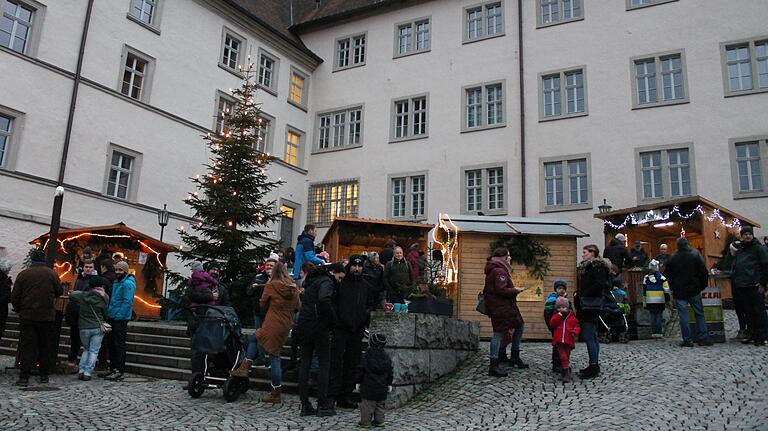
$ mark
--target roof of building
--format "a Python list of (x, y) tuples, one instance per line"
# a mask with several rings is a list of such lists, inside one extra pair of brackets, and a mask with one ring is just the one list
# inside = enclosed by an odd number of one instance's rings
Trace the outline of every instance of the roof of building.
[(500, 234), (517, 235), (583, 237), (589, 236), (586, 232), (582, 231), (566, 221), (542, 218), (495, 216), (449, 215), (443, 215), (440, 220), (461, 232), (466, 232)]
[[(294, 0), (294, 11), (299, 13), (296, 18), (292, 28), (295, 30), (301, 30), (352, 17), (353, 16), (391, 6), (412, 2), (414, 0)], [(298, 12), (295, 7), (298, 2), (300, 5)]]
[[(178, 248), (174, 246), (158, 240), (144, 233), (126, 226), (122, 221), (114, 225), (88, 227), (68, 229), (59, 229), (57, 237), (58, 241), (73, 240), (76, 238), (87, 237), (91, 235), (107, 236), (124, 236), (143, 241), (147, 245), (160, 253), (177, 252)], [(30, 242), (30, 244), (47, 244), (49, 233), (45, 233)]]

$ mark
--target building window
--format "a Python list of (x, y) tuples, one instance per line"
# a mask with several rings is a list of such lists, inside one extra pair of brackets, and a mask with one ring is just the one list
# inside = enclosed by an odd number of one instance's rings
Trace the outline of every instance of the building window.
[(117, 150), (111, 150), (111, 156), (106, 191), (107, 195), (113, 197), (127, 200), (133, 191), (131, 189), (134, 178), (136, 166), (136, 156)]
[(634, 82), (633, 87), (633, 108), (639, 108), (688, 102), (684, 53), (680, 51), (633, 58), (632, 61)]
[(746, 40), (721, 44), (721, 53), (723, 57), (725, 96), (731, 96), (756, 93), (768, 91), (768, 38)]
[(275, 119), (272, 117), (262, 112), (257, 118), (258, 124), (256, 131), (257, 141), (254, 147), (257, 151), (264, 153), (270, 153), (272, 146), (272, 137), (274, 133), (274, 127)]
[(245, 38), (226, 28), (224, 28), (222, 35), (222, 45), (219, 65), (226, 70), (233, 72), (239, 75), (241, 70), (242, 55), (245, 51)]
[(336, 110), (323, 112), (318, 114), (317, 142), (315, 146), (317, 151), (329, 150), (361, 145), (362, 141), (362, 105)]
[(347, 180), (338, 182), (319, 184), (311, 184), (309, 190), (308, 217), (308, 222), (320, 226), (328, 226), (338, 217), (358, 217), (358, 206), (359, 184), (357, 180)]
[(390, 177), (390, 218), (418, 220), (424, 219), (426, 215), (426, 174), (420, 174), (416, 175), (406, 175)]
[(658, 5), (659, 4), (673, 2), (679, 0), (626, 0), (626, 9), (629, 10), (638, 9), (650, 6)]
[(365, 65), (366, 57), (366, 33), (349, 36), (337, 39), (335, 48), (336, 52), (335, 58), (334, 71)]
[(549, 158), (541, 160), (542, 184), (541, 188), (542, 194), (542, 211), (555, 211), (591, 208), (590, 171), (589, 155), (582, 154), (563, 158)]
[(760, 197), (768, 196), (768, 191), (765, 186), (765, 179), (768, 173), (768, 136), (756, 136), (752, 137), (733, 139), (730, 142), (730, 147), (733, 182), (733, 190), (735, 198)]
[(578, 68), (542, 73), (539, 79), (540, 107), (540, 121), (543, 121), (587, 115), (586, 78), (586, 68), (583, 66)]
[(308, 84), (309, 76), (306, 74), (292, 67), (291, 73), (291, 77), (288, 102), (302, 109), (306, 110), (308, 95)]
[(130, 12), (133, 17), (146, 24), (151, 25), (154, 23), (155, 14), (156, 10), (156, 0), (131, 0), (131, 8)]
[(10, 0), (5, 0), (5, 2), (0, 2), (3, 6), (2, 15), (0, 18), (0, 45), (6, 47), (23, 54), (28, 53), (28, 49), (32, 33), (36, 9), (25, 3), (20, 1)]
[(463, 88), (463, 98), (464, 104), (462, 128), (463, 132), (490, 128), (506, 126), (506, 120), (504, 104), (505, 96), (504, 88), (505, 80), (468, 86)]
[(277, 82), (279, 62), (278, 58), (260, 49), (259, 54), (258, 73), (257, 80), (259, 87), (276, 96), (277, 86)]
[(11, 135), (13, 131), (13, 118), (2, 114), (0, 114), (0, 167), (6, 167), (6, 161), (9, 148), (9, 144), (11, 139)]
[(145, 102), (148, 100), (151, 69), (153, 65), (153, 59), (132, 49), (125, 47), (123, 51), (123, 67), (120, 88), (121, 93), (131, 98)]
[(537, 27), (544, 27), (584, 19), (582, 0), (537, 0), (538, 11), (537, 18)]
[(399, 57), (429, 51), (431, 44), (431, 26), (429, 17), (426, 17), (404, 23), (400, 23), (395, 26), (395, 48), (394, 57)]
[(222, 93), (219, 93), (217, 103), (216, 118), (214, 127), (214, 131), (219, 135), (223, 135), (229, 131), (227, 124), (227, 119), (234, 111), (236, 103), (234, 98), (226, 96)]
[(403, 99), (397, 99), (393, 101), (390, 140), (396, 141), (427, 137), (428, 135), (428, 94), (413, 96)]
[(499, 36), (503, 36), (505, 32), (504, 25), (504, 13), (503, 2), (495, 1), (468, 7), (464, 9), (464, 20), (463, 43), (467, 43)]
[(294, 239), (294, 222), (296, 218), (296, 208), (286, 205), (280, 205), (280, 239), (282, 247), (289, 247)]
[(285, 151), (283, 160), (290, 165), (297, 167), (301, 167), (303, 164), (303, 153), (301, 150), (304, 139), (304, 133), (296, 129), (289, 126), (286, 132)]
[(695, 194), (695, 179), (692, 161), (692, 146), (683, 147), (675, 146), (668, 146), (652, 149), (637, 149), (638, 177), (638, 196), (641, 201), (648, 201), (668, 198), (689, 196)]
[(498, 214), (502, 214), (506, 212), (505, 166), (495, 166), (462, 168), (463, 186), (462, 213), (471, 213), (482, 212), (487, 215)]

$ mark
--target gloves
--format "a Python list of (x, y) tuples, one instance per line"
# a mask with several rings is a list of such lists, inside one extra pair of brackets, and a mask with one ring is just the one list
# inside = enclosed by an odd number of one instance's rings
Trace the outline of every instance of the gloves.
[(393, 388), (391, 385), (389, 386), (388, 387), (388, 392), (392, 392)]

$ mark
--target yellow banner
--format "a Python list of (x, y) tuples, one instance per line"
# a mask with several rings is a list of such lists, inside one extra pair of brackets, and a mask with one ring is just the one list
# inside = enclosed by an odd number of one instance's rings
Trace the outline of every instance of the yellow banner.
[(543, 301), (548, 293), (544, 288), (544, 282), (534, 277), (527, 271), (516, 270), (512, 274), (512, 280), (516, 288), (528, 288), (517, 296), (517, 301), (532, 301), (534, 302)]

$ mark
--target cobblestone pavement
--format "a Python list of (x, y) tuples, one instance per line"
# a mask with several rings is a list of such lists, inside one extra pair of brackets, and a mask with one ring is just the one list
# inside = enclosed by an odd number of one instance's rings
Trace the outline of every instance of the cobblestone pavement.
[[(660, 341), (645, 341), (601, 346), (602, 375), (596, 379), (562, 385), (549, 370), (549, 345), (545, 343), (527, 343), (523, 345), (523, 358), (533, 365), (527, 370), (515, 370), (505, 379), (487, 377), (486, 342), (481, 352), (454, 374), (433, 385), (405, 407), (387, 413), (387, 428), (405, 430), (534, 430), (717, 430), (730, 429), (768, 430), (768, 347), (745, 346), (733, 341), (712, 347), (681, 348), (677, 346), (678, 339)], [(176, 381), (149, 380), (139, 376), (132, 382), (77, 381), (75, 376), (52, 376), (50, 385), (61, 390), (45, 392), (22, 391), (13, 386), (16, 373), (0, 374), (0, 429), (34, 431), (52, 429), (211, 430), (215, 429), (324, 430), (356, 429), (357, 411), (342, 411), (332, 418), (300, 418), (297, 396), (285, 395), (283, 404), (275, 406), (266, 405), (257, 399), (263, 394), (250, 391), (234, 403), (226, 403), (220, 391), (208, 391), (199, 399), (191, 399)], [(574, 368), (586, 366), (586, 347), (580, 342), (572, 356)], [(0, 356), (0, 367), (11, 364), (11, 357)]]

